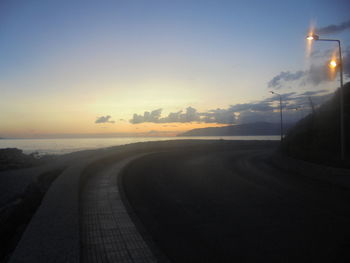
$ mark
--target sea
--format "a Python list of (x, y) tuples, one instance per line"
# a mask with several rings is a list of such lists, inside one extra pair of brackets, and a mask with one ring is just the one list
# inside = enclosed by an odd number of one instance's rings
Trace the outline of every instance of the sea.
[(204, 137), (124, 137), (102, 138), (71, 138), (49, 139), (0, 139), (0, 149), (7, 148), (17, 148), (23, 150), (24, 153), (28, 154), (36, 152), (37, 154), (42, 155), (50, 154), (59, 155), (84, 150), (88, 150), (123, 145), (140, 142), (155, 141), (178, 140), (194, 140), (192, 139), (201, 140), (279, 140), (281, 136), (208, 136)]

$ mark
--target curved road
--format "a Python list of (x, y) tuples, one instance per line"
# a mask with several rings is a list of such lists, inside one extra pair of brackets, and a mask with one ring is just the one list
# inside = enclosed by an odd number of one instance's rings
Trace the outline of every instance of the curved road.
[(348, 189), (317, 179), (317, 174), (310, 176), (303, 173), (299, 174), (282, 165), (270, 161), (274, 149), (268, 150), (257, 147), (245, 150), (239, 149), (209, 152), (184, 149), (165, 153), (157, 153), (145, 156), (136, 160), (127, 167), (123, 174), (123, 185), (127, 198), (137, 215), (156, 243), (172, 262), (350, 262), (350, 256), (348, 252), (350, 248), (350, 194)]
[(285, 158), (270, 159), (277, 145), (273, 142), (213, 141), (171, 141), (165, 142), (137, 144), (118, 148), (77, 154), (77, 159), (58, 177), (49, 189), (11, 257), (10, 262), (166, 262), (215, 262), (350, 262), (350, 207), (350, 180), (349, 172), (344, 172), (308, 166), (295, 161), (285, 162)]

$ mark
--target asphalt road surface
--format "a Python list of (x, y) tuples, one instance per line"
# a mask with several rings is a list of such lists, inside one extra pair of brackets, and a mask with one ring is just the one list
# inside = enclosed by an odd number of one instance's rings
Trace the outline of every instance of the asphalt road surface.
[(289, 169), (274, 165), (270, 160), (274, 147), (270, 149), (260, 147), (250, 148), (239, 147), (228, 150), (207, 152), (203, 150), (181, 150), (151, 154), (136, 160), (124, 170), (122, 184), (126, 196), (142, 225), (146, 229), (162, 252), (173, 262), (350, 262), (350, 190), (301, 174), (297, 174)]

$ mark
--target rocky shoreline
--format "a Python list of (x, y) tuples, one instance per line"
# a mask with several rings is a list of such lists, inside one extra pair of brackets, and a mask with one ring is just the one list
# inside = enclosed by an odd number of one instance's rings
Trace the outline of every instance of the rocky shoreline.
[(15, 148), (6, 148), (4, 149), (0, 149), (0, 171), (3, 171), (17, 169), (27, 168), (44, 164), (45, 163), (54, 159), (55, 157), (52, 155), (39, 155), (38, 153), (24, 154), (22, 150)]

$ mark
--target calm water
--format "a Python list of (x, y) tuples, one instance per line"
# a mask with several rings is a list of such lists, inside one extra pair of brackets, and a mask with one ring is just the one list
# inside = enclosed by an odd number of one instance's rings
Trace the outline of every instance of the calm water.
[(0, 148), (15, 148), (22, 149), (25, 153), (38, 152), (41, 154), (63, 154), (82, 150), (102, 148), (113, 146), (122, 145), (139, 142), (152, 141), (177, 140), (182, 139), (199, 139), (203, 140), (212, 139), (235, 140), (279, 140), (280, 136), (212, 136), (208, 137), (139, 137), (117, 138), (86, 138), (52, 139), (4, 139), (0, 140)]

